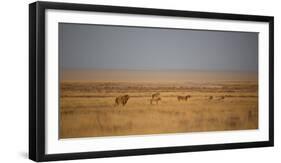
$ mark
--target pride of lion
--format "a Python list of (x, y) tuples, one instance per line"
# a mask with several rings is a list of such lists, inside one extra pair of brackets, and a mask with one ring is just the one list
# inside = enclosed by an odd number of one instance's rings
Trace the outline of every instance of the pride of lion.
[[(130, 96), (126, 94), (127, 95), (122, 95), (115, 98), (115, 106), (120, 106), (118, 105), (125, 106), (130, 98)], [(158, 91), (157, 93), (153, 93), (151, 96), (151, 99), (149, 100), (151, 105), (153, 104), (157, 104), (162, 100), (160, 96), (160, 94)], [(184, 96), (180, 95), (176, 97), (179, 102), (182, 101), (188, 101), (191, 97), (191, 95), (186, 95)], [(210, 101), (213, 100), (224, 100), (225, 98), (225, 96), (219, 96), (215, 99), (214, 96), (208, 96), (208, 100)]]

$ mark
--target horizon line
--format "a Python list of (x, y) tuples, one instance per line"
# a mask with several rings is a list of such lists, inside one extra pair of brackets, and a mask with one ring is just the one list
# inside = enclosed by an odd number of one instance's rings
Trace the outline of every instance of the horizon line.
[(121, 68), (123, 69), (107, 68), (109, 69), (105, 68), (62, 68), (59, 70), (66, 71), (189, 71), (206, 72), (243, 72), (248, 73), (246, 72), (258, 73), (258, 70), (229, 70), (211, 69), (129, 69)]

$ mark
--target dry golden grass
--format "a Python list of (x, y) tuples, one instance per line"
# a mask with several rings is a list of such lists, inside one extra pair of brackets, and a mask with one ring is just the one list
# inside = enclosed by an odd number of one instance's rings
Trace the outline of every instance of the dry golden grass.
[[(127, 135), (134, 135), (189, 132), (233, 130), (258, 129), (258, 89), (256, 81), (224, 81), (202, 82), (166, 82), (161, 83), (151, 82), (122, 82), (66, 81), (62, 81), (60, 85), (60, 133), (59, 138), (66, 138)], [(128, 103), (124, 106), (114, 106), (115, 97), (125, 94), (131, 95)], [(149, 101), (151, 98), (151, 93), (160, 92), (162, 100), (158, 105), (151, 105)], [(177, 101), (177, 95), (191, 95), (191, 98), (186, 101)], [(208, 100), (209, 96), (214, 96), (213, 100)], [(226, 97), (222, 101), (218, 98), (222, 96)]]

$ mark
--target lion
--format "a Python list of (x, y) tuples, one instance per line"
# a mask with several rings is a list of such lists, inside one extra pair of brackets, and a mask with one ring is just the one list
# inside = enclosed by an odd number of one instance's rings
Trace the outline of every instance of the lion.
[(152, 95), (152, 96), (150, 100), (150, 104), (153, 104), (154, 101), (157, 105), (159, 101), (161, 101), (160, 93), (158, 92), (153, 94)]
[(130, 97), (129, 95), (124, 95), (116, 97), (115, 101), (115, 105), (118, 106), (120, 105), (125, 106), (128, 101)]
[(191, 99), (191, 95), (187, 95), (185, 96), (177, 96), (178, 101), (187, 101), (190, 97)]

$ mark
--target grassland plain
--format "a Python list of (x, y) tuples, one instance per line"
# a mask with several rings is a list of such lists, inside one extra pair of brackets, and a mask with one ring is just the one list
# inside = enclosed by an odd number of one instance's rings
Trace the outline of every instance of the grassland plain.
[[(65, 79), (60, 82), (60, 125), (59, 138), (65, 138), (94, 137), (107, 136), (140, 135), (149, 134), (178, 133), (208, 131), (242, 130), (258, 128), (258, 85), (257, 80), (253, 80), (237, 78), (239, 80), (193, 80), (163, 81), (162, 79), (159, 81), (137, 81), (91, 80), (77, 80)], [(130, 96), (129, 100), (125, 106), (115, 106), (115, 97), (126, 94)], [(157, 104), (150, 104), (151, 95), (156, 92), (160, 92), (161, 101)], [(190, 99), (178, 101), (177, 96), (191, 95)]]

